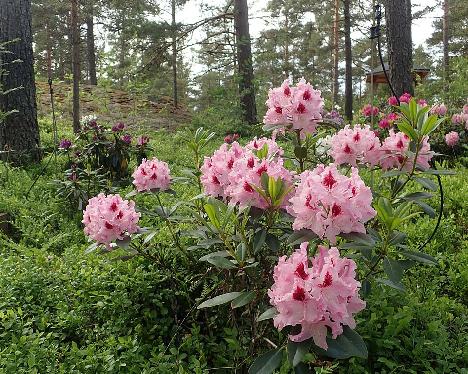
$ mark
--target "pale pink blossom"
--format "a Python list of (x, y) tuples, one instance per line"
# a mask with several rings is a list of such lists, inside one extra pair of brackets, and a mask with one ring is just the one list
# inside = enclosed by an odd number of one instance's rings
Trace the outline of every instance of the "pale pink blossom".
[[(401, 168), (404, 170), (408, 171), (412, 170), (414, 162), (414, 155), (409, 154), (410, 139), (407, 135), (401, 132), (395, 133), (392, 128), (389, 132), (389, 136), (383, 141), (381, 151), (382, 149), (382, 154), (380, 162), (382, 169), (387, 170), (393, 168)], [(423, 138), (417, 157), (417, 166), (421, 169), (425, 170), (430, 167), (429, 162), (432, 158), (434, 154), (430, 149), (430, 145), (428, 141), (428, 137), (427, 136)]]
[(295, 130), (301, 130), (304, 134), (316, 132), (316, 125), (322, 118), (322, 110), (324, 102), (320, 91), (314, 89), (314, 88), (302, 78), (294, 88), (290, 86), (289, 80), (285, 80), (281, 87), (270, 89), (266, 104), (268, 108), (264, 118), (264, 123), (268, 125), (279, 125), (290, 126)]
[(379, 163), (380, 155), (380, 149), (381, 145), (379, 139), (373, 131), (371, 130), (369, 125), (365, 125), (365, 126), (357, 124), (352, 129), (349, 124), (346, 126), (331, 138), (331, 148), (329, 152), (337, 165), (347, 163), (355, 167), (357, 163), (373, 165), (374, 166)]
[(419, 99), (418, 101), (418, 105), (421, 107), (426, 107), (428, 105), (426, 100), (424, 99)]
[(134, 178), (133, 183), (136, 187), (138, 192), (156, 190), (161, 190), (163, 191), (169, 189), (170, 183), (171, 181), (170, 172), (167, 162), (159, 161), (156, 157), (150, 160), (143, 159), (141, 164), (137, 168), (131, 176)]
[(440, 105), (435, 105), (430, 109), (431, 114), (434, 114), (439, 116), (443, 116), (447, 113), (447, 109), (445, 105), (443, 104), (438, 104)]
[(453, 148), (454, 147), (458, 144), (459, 140), (459, 134), (453, 130), (445, 135), (445, 141), (448, 146)]
[(291, 341), (299, 342), (312, 338), (317, 346), (327, 350), (327, 326), (331, 329), (333, 340), (342, 333), (345, 325), (353, 329), (357, 326), (353, 315), (365, 308), (366, 303), (359, 298), (360, 283), (356, 279), (356, 265), (353, 260), (341, 257), (337, 248), (333, 247), (329, 249), (323, 246), (319, 246), (317, 255), (312, 259), (312, 266), (309, 266), (309, 259), (307, 253), (307, 243), (302, 243), (299, 249), (288, 258), (284, 256), (280, 258), (274, 269), (274, 283), (268, 293), (271, 303), (276, 309), (278, 313), (274, 318), (274, 326), (280, 330), (287, 326), (301, 325), (301, 330), (298, 334), (288, 336)]
[(270, 138), (263, 137), (258, 139), (256, 137), (246, 145), (244, 149), (251, 151), (255, 153), (261, 150), (266, 146), (268, 150), (268, 156), (269, 158), (277, 156), (281, 156), (284, 154), (284, 150), (277, 144), (274, 137)]
[(123, 200), (120, 195), (107, 195), (100, 193), (99, 195), (90, 199), (84, 213), (82, 222), (84, 225), (84, 233), (98, 243), (108, 246), (116, 240), (121, 240), (129, 234), (136, 233), (139, 229), (137, 224), (139, 220), (140, 214), (135, 211), (135, 203), (132, 201)]
[(331, 243), (336, 243), (336, 236), (342, 233), (358, 232), (365, 233), (364, 223), (374, 217), (377, 212), (371, 207), (372, 199), (371, 191), (360, 178), (356, 168), (352, 168), (351, 178), (341, 174), (332, 163), (330, 166), (319, 165), (312, 171), (305, 171), (300, 176), (300, 182), (296, 189), (294, 196), (290, 200), (291, 204), (287, 211), (294, 217), (293, 230), (309, 229), (320, 237), (329, 239)]
[(230, 183), (229, 179), (229, 175), (233, 169), (235, 161), (243, 155), (245, 151), (237, 142), (233, 142), (230, 146), (226, 142), (217, 150), (214, 153), (211, 157), (205, 157), (204, 162), (201, 168), (201, 181), (205, 193), (210, 196), (227, 198), (226, 190)]

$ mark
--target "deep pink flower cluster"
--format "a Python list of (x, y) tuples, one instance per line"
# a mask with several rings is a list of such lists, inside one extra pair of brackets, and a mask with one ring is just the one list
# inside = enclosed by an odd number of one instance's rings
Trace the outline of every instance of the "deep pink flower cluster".
[(139, 220), (140, 214), (135, 212), (135, 203), (132, 201), (123, 200), (121, 196), (112, 194), (107, 196), (101, 192), (98, 196), (91, 198), (84, 212), (83, 221), (85, 234), (98, 243), (108, 246), (116, 240), (122, 240), (128, 234), (136, 233), (139, 229), (137, 224)]
[(232, 134), (229, 134), (225, 136), (224, 141), (225, 143), (230, 144), (236, 141), (240, 138), (240, 135), (236, 133)]
[(366, 117), (377, 116), (379, 112), (379, 108), (371, 105), (372, 104), (366, 104), (362, 109), (362, 114)]
[(390, 113), (386, 116), (382, 118), (379, 122), (379, 127), (383, 129), (390, 128), (399, 117), (398, 114), (391, 112), (393, 113)]
[(317, 346), (327, 350), (327, 326), (331, 329), (333, 339), (342, 334), (345, 324), (354, 330), (356, 323), (353, 315), (365, 308), (366, 304), (359, 296), (360, 283), (356, 279), (356, 265), (353, 260), (341, 257), (337, 248), (333, 247), (329, 249), (323, 246), (319, 246), (317, 255), (312, 259), (312, 264), (310, 268), (307, 252), (307, 243), (302, 243), (299, 249), (288, 258), (284, 256), (280, 258), (274, 270), (274, 284), (268, 292), (271, 304), (276, 308), (278, 313), (274, 318), (274, 326), (281, 330), (286, 326), (302, 326), (299, 334), (288, 336), (292, 341), (299, 342), (312, 338)]
[(72, 145), (72, 142), (68, 139), (62, 139), (59, 144), (59, 148), (64, 150), (68, 150)]
[[(405, 93), (399, 97), (400, 104), (401, 103), (409, 103), (412, 97), (409, 93)], [(392, 106), (398, 106), (398, 101), (396, 97), (394, 96), (392, 96), (388, 98), (388, 104)], [(424, 106), (422, 102), (420, 105), (423, 106)]]
[(141, 164), (137, 168), (132, 175), (134, 179), (133, 184), (137, 187), (138, 192), (156, 190), (161, 190), (163, 191), (169, 189), (170, 183), (171, 181), (170, 172), (167, 162), (159, 161), (156, 157), (150, 160), (143, 159)]
[(453, 148), (454, 147), (458, 144), (459, 140), (459, 134), (453, 130), (445, 135), (445, 141), (448, 146)]
[(295, 87), (291, 87), (289, 80), (285, 80), (281, 86), (277, 88), (270, 89), (266, 104), (268, 108), (267, 112), (264, 118), (264, 123), (268, 125), (292, 125), (292, 129), (301, 130), (305, 133), (315, 133), (317, 122), (322, 119), (322, 109), (324, 105), (324, 101), (319, 90), (316, 90), (302, 78)]
[(114, 132), (120, 132), (124, 130), (125, 128), (125, 124), (121, 122), (117, 123), (117, 124), (113, 126), (111, 130)]
[(445, 115), (447, 112), (447, 108), (444, 103), (437, 105), (435, 105), (431, 108), (430, 113), (433, 114), (440, 116), (445, 116)]
[(379, 163), (380, 155), (380, 149), (381, 145), (379, 139), (373, 131), (371, 130), (369, 125), (364, 126), (357, 124), (352, 128), (348, 124), (331, 138), (331, 148), (329, 152), (336, 164), (341, 165), (339, 164), (347, 163), (353, 166), (356, 166), (357, 162), (374, 166)]
[[(252, 140), (244, 149), (236, 141), (230, 145), (224, 144), (210, 157), (206, 157), (201, 168), (201, 180), (205, 194), (215, 197), (222, 197), (231, 204), (237, 204), (242, 207), (252, 206), (264, 209), (268, 208), (268, 202), (256, 191), (256, 187), (261, 189), (261, 177), (264, 172), (275, 179), (280, 179), (290, 186), (293, 182), (293, 174), (283, 166), (283, 161), (279, 156), (283, 154), (283, 150), (271, 139), (262, 138)], [(266, 158), (259, 158), (255, 151), (262, 150), (265, 144), (268, 148)], [(287, 202), (287, 198), (284, 198), (284, 206)]]
[(372, 218), (377, 214), (371, 206), (372, 198), (371, 190), (364, 183), (360, 177), (356, 168), (352, 168), (351, 178), (341, 174), (332, 163), (330, 166), (319, 165), (312, 171), (305, 171), (300, 176), (300, 182), (293, 196), (290, 200), (291, 205), (287, 211), (295, 218), (293, 225), (293, 230), (307, 229), (311, 230), (321, 238), (327, 237), (332, 243), (336, 243), (336, 236), (341, 233), (359, 232), (365, 233), (364, 223)]
[(142, 135), (137, 138), (137, 145), (140, 147), (146, 146), (149, 143), (150, 139), (148, 136)]
[[(404, 170), (409, 171), (413, 168), (414, 156), (408, 156), (408, 153), (410, 141), (409, 137), (405, 134), (401, 132), (395, 133), (392, 128), (389, 132), (389, 136), (384, 140), (381, 148), (382, 152), (380, 163), (382, 169), (387, 170), (393, 168), (401, 168)], [(427, 135), (423, 140), (419, 150), (416, 162), (419, 168), (425, 170), (430, 167), (429, 162), (432, 158), (434, 154), (430, 149), (430, 146)]]

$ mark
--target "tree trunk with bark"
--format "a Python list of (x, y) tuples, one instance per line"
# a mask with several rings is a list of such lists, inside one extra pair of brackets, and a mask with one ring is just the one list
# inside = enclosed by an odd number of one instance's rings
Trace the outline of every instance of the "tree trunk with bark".
[(351, 31), (350, 8), (350, 0), (344, 0), (344, 27), (345, 49), (345, 115), (348, 120), (351, 121), (353, 117), (353, 102), (352, 69)]
[(411, 4), (410, 0), (386, 0), (386, 22), (389, 60), (390, 80), (395, 92), (399, 96), (407, 92), (413, 95), (413, 79), (412, 72), (413, 68), (412, 49), (411, 26)]
[[(2, 159), (8, 159), (18, 164), (34, 160), (40, 160), (41, 155), (38, 123), (37, 118), (36, 92), (33, 57), (31, 19), (31, 0), (0, 0), (0, 44), (11, 42), (7, 46), (8, 53), (0, 54), (0, 112), (8, 113), (15, 110), (0, 123), (0, 152), (7, 151), (7, 153), (0, 153)], [(21, 62), (12, 62), (16, 60), (21, 60)]]
[(86, 18), (87, 31), (86, 35), (87, 53), (88, 64), (89, 82), (90, 85), (97, 85), (96, 60), (95, 46), (94, 27), (94, 22), (93, 9), (91, 5)]
[(253, 83), (253, 69), (252, 62), (251, 41), (249, 32), (248, 9), (247, 0), (234, 0), (234, 21), (236, 37), (238, 69), (239, 75), (239, 86), (240, 102), (243, 113), (244, 119), (248, 124), (257, 124), (256, 113), (255, 95)]
[(80, 100), (79, 96), (80, 92), (80, 77), (81, 73), (80, 60), (80, 35), (78, 17), (78, 0), (71, 0), (71, 22), (72, 44), (72, 60), (73, 82), (73, 129), (75, 133), (79, 132), (81, 128), (80, 123)]
[(172, 0), (172, 38), (172, 62), (173, 84), (173, 100), (175, 109), (178, 105), (178, 98), (177, 75), (177, 40), (176, 17), (176, 0)]
[(446, 83), (449, 79), (450, 74), (449, 55), (449, 7), (448, 0), (444, 0), (443, 5), (443, 53), (444, 71)]
[(338, 44), (339, 36), (338, 24), (339, 20), (339, 0), (335, 0), (334, 10), (333, 33), (333, 49), (332, 47), (333, 53), (333, 66), (332, 73), (333, 81), (332, 92), (333, 106), (338, 102), (338, 96), (339, 86), (338, 77), (339, 73), (338, 68), (338, 64), (339, 42)]

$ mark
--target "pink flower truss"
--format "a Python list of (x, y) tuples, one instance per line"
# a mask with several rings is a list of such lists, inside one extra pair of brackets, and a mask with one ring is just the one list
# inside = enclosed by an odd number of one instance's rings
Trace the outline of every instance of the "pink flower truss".
[(323, 246), (319, 246), (318, 253), (312, 260), (312, 264), (310, 268), (307, 253), (307, 243), (302, 243), (299, 249), (288, 258), (284, 256), (280, 258), (274, 270), (274, 283), (268, 293), (272, 305), (276, 308), (278, 313), (274, 319), (274, 326), (281, 330), (286, 326), (301, 326), (301, 332), (296, 335), (290, 335), (289, 339), (298, 343), (313, 337), (315, 345), (327, 350), (327, 326), (331, 329), (333, 340), (342, 333), (344, 324), (354, 329), (356, 325), (354, 315), (365, 308), (366, 303), (359, 298), (360, 283), (356, 279), (356, 265), (353, 260), (341, 257), (337, 248), (333, 247), (329, 249)]
[(233, 142), (230, 146), (226, 142), (210, 157), (205, 157), (204, 162), (201, 168), (202, 175), (201, 176), (201, 181), (205, 194), (215, 197), (221, 197), (225, 198), (228, 196), (226, 190), (229, 185), (229, 175), (233, 168), (235, 161), (241, 157), (244, 153), (244, 149), (237, 142)]
[[(281, 179), (288, 186), (292, 186), (293, 182), (293, 176), (291, 172), (284, 167), (282, 158), (274, 159), (260, 159), (250, 152), (246, 151), (243, 156), (236, 161), (229, 176), (229, 186), (226, 191), (229, 198), (229, 203), (233, 205), (237, 204), (241, 207), (253, 206), (262, 209), (267, 209), (270, 203), (258, 193), (254, 187), (262, 189), (261, 180), (262, 173), (265, 173), (276, 180)], [(284, 198), (282, 207), (285, 208), (291, 195), (291, 192)]]
[(155, 158), (149, 160), (143, 159), (142, 162), (134, 172), (132, 176), (134, 179), (133, 184), (137, 187), (138, 192), (156, 190), (154, 189), (165, 190), (169, 189), (170, 183), (171, 182), (170, 171), (167, 163), (159, 160)]
[[(380, 163), (382, 169), (387, 170), (393, 168), (401, 168), (404, 170), (409, 171), (412, 169), (414, 161), (414, 156), (412, 157), (407, 154), (409, 148), (410, 140), (408, 136), (401, 132), (395, 133), (392, 128), (389, 132), (389, 136), (384, 140), (381, 148), (382, 152)], [(433, 158), (433, 153), (430, 149), (430, 146), (427, 135), (423, 140), (417, 158), (417, 166), (421, 169), (425, 170), (430, 167), (429, 162)]]
[(396, 97), (394, 96), (392, 96), (388, 98), (388, 104), (392, 106), (396, 106), (398, 105), (398, 101)]
[(245, 146), (245, 149), (249, 150), (253, 152), (261, 150), (266, 144), (268, 148), (268, 157), (270, 158), (276, 156), (282, 156), (284, 153), (283, 149), (277, 144), (274, 137), (270, 138), (263, 137), (259, 139), (255, 138)]
[(431, 114), (434, 114), (439, 116), (443, 116), (447, 113), (447, 109), (445, 105), (443, 104), (439, 104), (441, 105), (435, 105), (430, 109)]
[(266, 104), (268, 108), (267, 112), (264, 118), (264, 123), (268, 125), (292, 125), (292, 129), (301, 130), (305, 133), (314, 133), (316, 130), (316, 123), (322, 119), (322, 110), (324, 102), (320, 91), (315, 89), (302, 78), (295, 87), (290, 87), (289, 80), (285, 80), (280, 88), (272, 88), (269, 92)]
[(362, 109), (362, 112), (365, 117), (377, 116), (379, 112), (379, 108), (377, 107), (375, 107), (370, 104), (366, 104)]
[(400, 99), (400, 103), (409, 103), (410, 99), (411, 101), (412, 96), (408, 93), (404, 93), (404, 94), (400, 96), (399, 101)]
[(137, 224), (139, 220), (140, 214), (135, 212), (135, 203), (132, 201), (123, 200), (120, 195), (106, 195), (102, 193), (97, 196), (90, 199), (88, 204), (85, 210), (82, 222), (84, 225), (84, 233), (98, 243), (108, 245), (118, 239), (122, 240), (126, 234), (131, 234), (136, 232), (140, 229)]
[(454, 147), (458, 144), (459, 140), (459, 134), (453, 130), (445, 135), (445, 140), (446, 144), (450, 147)]
[(426, 100), (424, 99), (419, 99), (418, 101), (418, 105), (421, 107), (426, 107), (428, 105)]
[(347, 163), (353, 166), (356, 166), (357, 162), (374, 166), (379, 163), (380, 155), (380, 149), (381, 145), (379, 139), (373, 131), (371, 130), (369, 125), (363, 126), (358, 124), (351, 128), (350, 125), (346, 125), (346, 126), (331, 138), (331, 148), (329, 152), (336, 164), (341, 165), (339, 164)]
[(307, 229), (311, 230), (321, 238), (327, 237), (332, 243), (336, 243), (336, 236), (341, 233), (359, 232), (365, 234), (364, 224), (376, 215), (375, 210), (371, 207), (372, 197), (371, 191), (360, 178), (356, 168), (352, 168), (351, 178), (340, 174), (335, 166), (332, 164), (328, 166), (320, 165), (312, 171), (305, 171), (300, 176), (300, 182), (293, 197), (289, 200), (291, 204), (287, 211), (295, 218), (293, 225), (293, 230)]

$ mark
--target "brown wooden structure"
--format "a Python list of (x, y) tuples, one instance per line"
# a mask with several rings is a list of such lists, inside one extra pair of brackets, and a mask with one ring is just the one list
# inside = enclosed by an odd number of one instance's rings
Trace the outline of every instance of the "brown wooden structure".
[[(374, 86), (382, 83), (387, 84), (387, 80), (384, 71), (380, 65), (375, 68), (370, 72), (366, 74), (366, 82), (369, 83), (373, 82)], [(430, 71), (431, 70), (426, 68), (420, 67), (413, 67), (413, 74), (414, 78), (419, 75), (419, 79), (414, 79), (415, 83), (426, 78)], [(384, 64), (387, 74), (390, 74), (388, 64)]]

